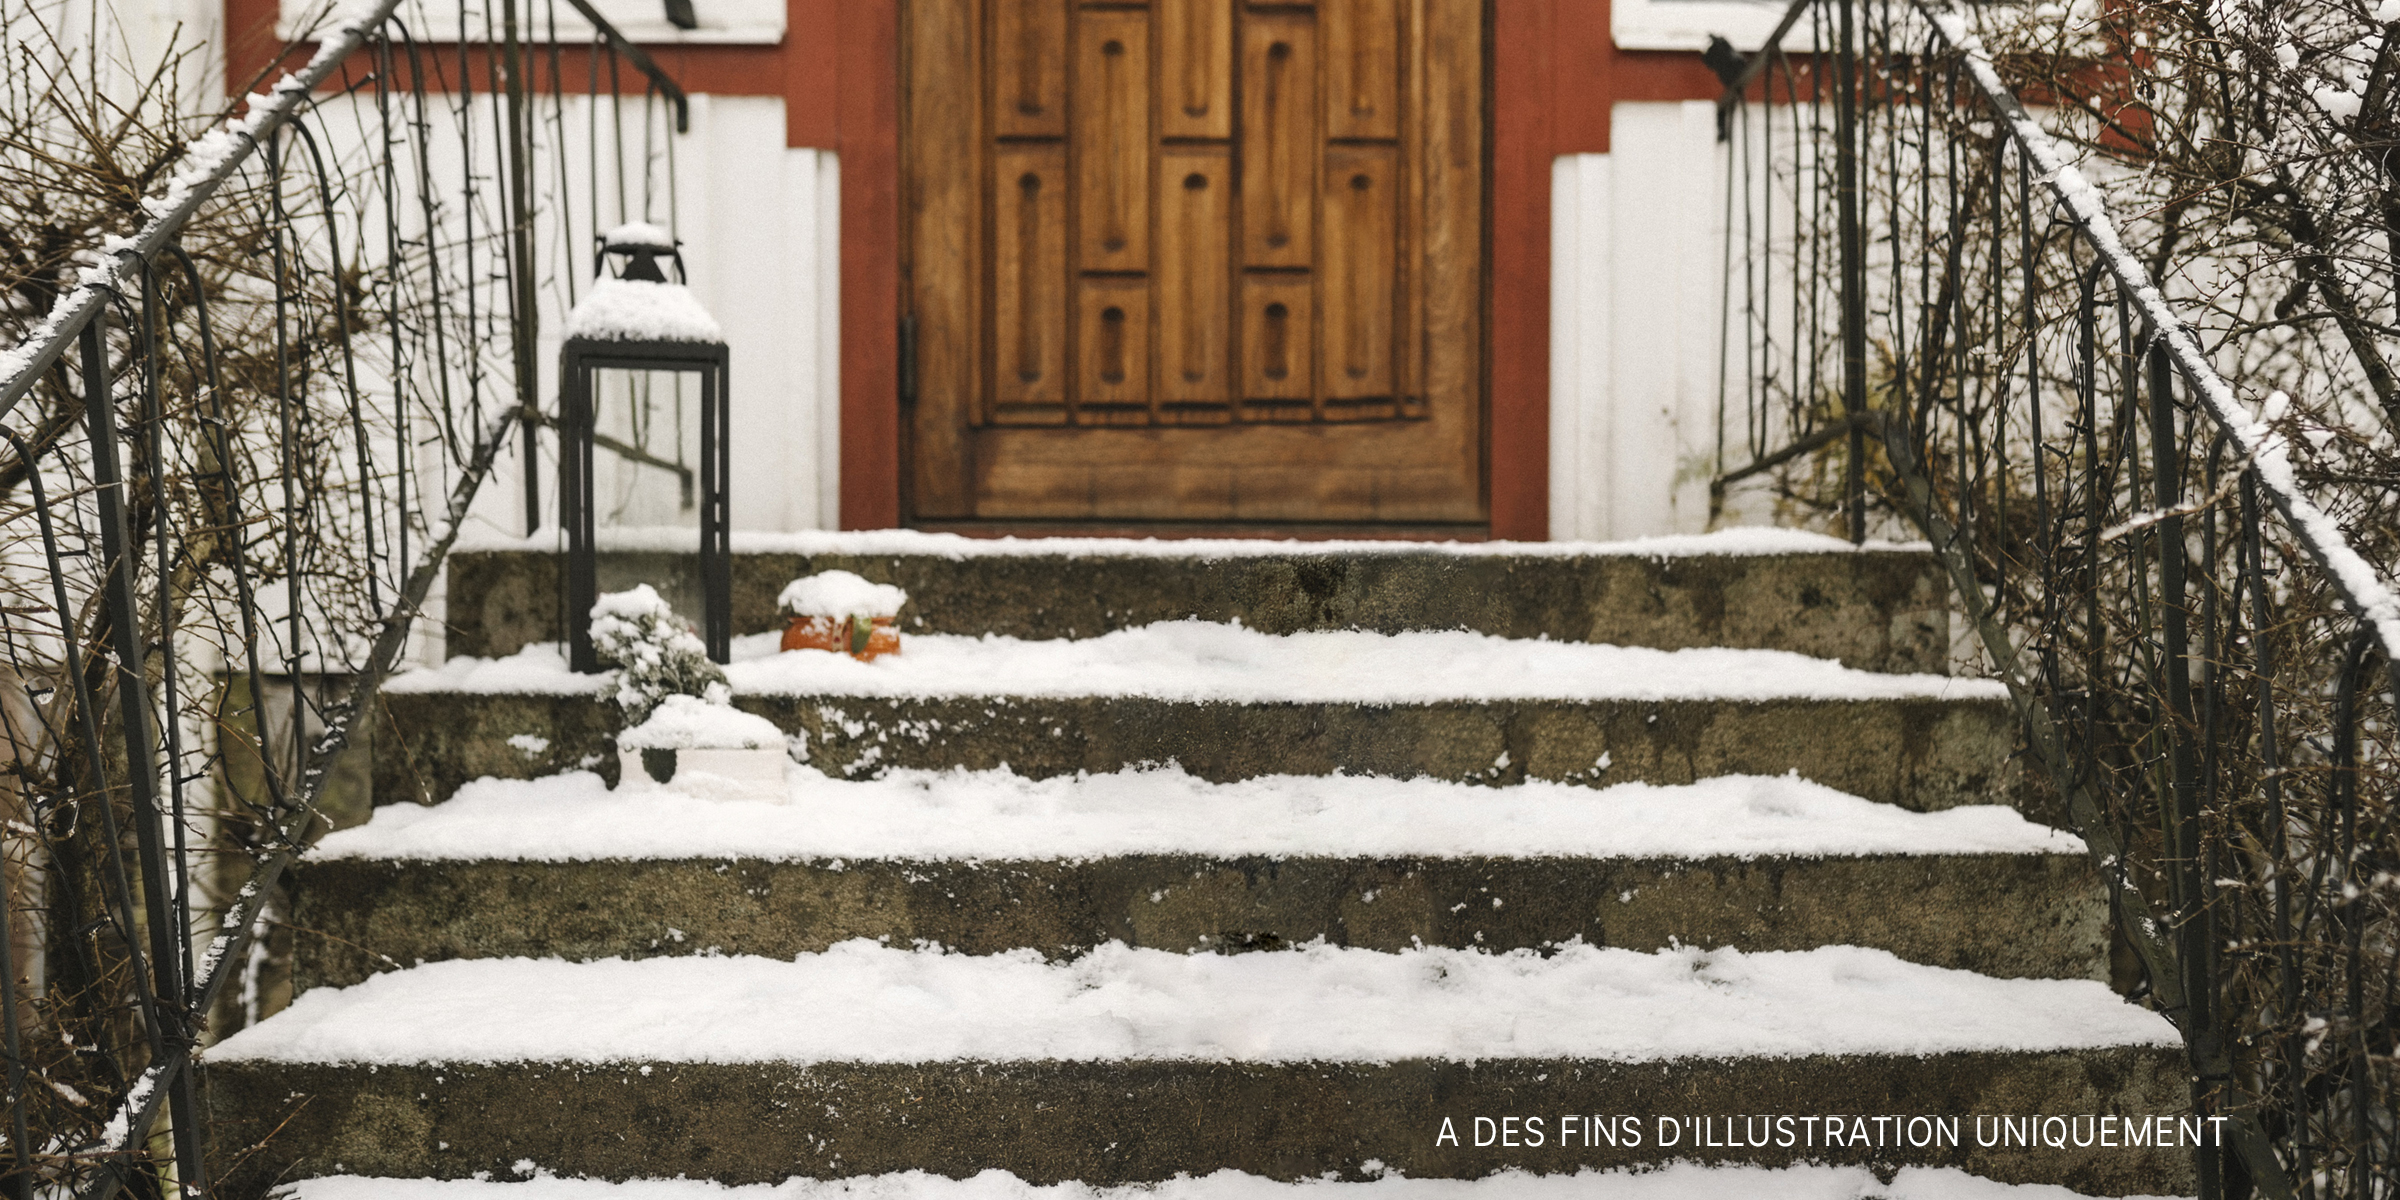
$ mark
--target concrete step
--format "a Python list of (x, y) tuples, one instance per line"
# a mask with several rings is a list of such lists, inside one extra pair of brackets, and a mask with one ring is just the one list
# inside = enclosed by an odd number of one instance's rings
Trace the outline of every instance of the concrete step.
[[(1274, 774), (1370, 774), (1501, 785), (1526, 781), (1686, 783), (1716, 775), (1797, 772), (1803, 777), (1875, 801), (1922, 811), (2016, 800), (2017, 775), (2007, 760), (2017, 734), (2005, 701), (1987, 699), (1716, 701), (1522, 701), (1412, 704), (1180, 702), (1138, 697), (1016, 698), (1002, 696), (908, 699), (825, 696), (738, 696), (734, 704), (806, 739), (807, 762), (831, 773), (855, 777), (886, 768), (1013, 770), (1034, 779), (1172, 762), (1202, 779), (1228, 781)], [(387, 693), (373, 768), (377, 803), (440, 801), (478, 776), (523, 779), (592, 768), (614, 783), (618, 710), (597, 696), (426, 691)]]
[[(1095, 1199), (1118, 1185), (1248, 1180), (1241, 1195), (1149, 1200), (1269, 1200), (1293, 1188), (1443, 1186), (1473, 1200), (1539, 1173), (1666, 1167), (1626, 1196), (1752, 1195), (1901, 1196), (1861, 1168), (1934, 1197), (2037, 1181), (2103, 1194), (2189, 1191), (2188, 1082), (2173, 1030), (2100, 984), (2106, 916), (2079, 842), (2016, 817), (2015, 726), (1997, 686), (1946, 677), (1945, 590), (1928, 554), (1755, 531), (1621, 546), (1407, 547), (1379, 544), (995, 542), (896, 532), (737, 539), (735, 702), (792, 735), (785, 792), (714, 793), (704, 779), (619, 791), (618, 708), (555, 653), (559, 555), (534, 543), (485, 545), (450, 560), (448, 665), (393, 681), (374, 740), (375, 817), (331, 837), (297, 872), (298, 1002), (207, 1052), (206, 1089), (240, 1200), (279, 1180), (346, 1174), (392, 1194), (446, 1200), (448, 1179), (661, 1179), (808, 1190), (814, 1176), (901, 1200), (952, 1200), (930, 1180), (981, 1175), (974, 1200)], [(869, 665), (822, 653), (775, 654), (774, 594), (791, 577), (837, 567), (909, 589), (904, 653)], [(690, 535), (619, 534), (601, 559), (603, 589), (648, 581), (697, 615)], [(2116, 1145), (2045, 1144), (2035, 1120), (2117, 1118)]]
[(2102, 978), (2107, 916), (2081, 842), (1995, 807), (1915, 814), (1788, 778), (1722, 778), (1684, 787), (1465, 786), (1425, 780), (1280, 777), (1217, 786), (1172, 769), (1034, 782), (1009, 773), (899, 772), (869, 783), (797, 773), (781, 803), (729, 798), (708, 780), (679, 777), (667, 789), (610, 791), (588, 772), (529, 782), (477, 781), (444, 805), (385, 807), (366, 826), (331, 834), (297, 870), (297, 985), (343, 987), (402, 964), (485, 957), (630, 958), (715, 953), (787, 958), (859, 937), (985, 954), (1028, 948), (1058, 959), (1113, 941), (1180, 952), (1274, 950), (1313, 941), (1394, 952), (1417, 945), (1506, 950), (1582, 942), (1649, 951), (1680, 944), (1788, 951), (1844, 942), (1997, 977)]
[[(996, 1168), (1033, 1180), (1119, 1184), (1236, 1169), (1281, 1180), (1360, 1177), (1377, 1166), (1417, 1177), (1474, 1178), (1505, 1169), (1552, 1173), (1697, 1161), (1783, 1167), (1804, 1163), (1951, 1166), (2007, 1182), (2056, 1184), (2085, 1195), (2192, 1194), (2189, 1141), (2164, 1148), (1817, 1146), (1725, 1147), (1728, 1116), (1865, 1119), (1937, 1115), (1996, 1137), (1996, 1118), (2054, 1117), (2092, 1139), (2095, 1114), (2144, 1119), (2190, 1111), (2178, 1051), (2164, 1047), (2010, 1053), (1974, 1052), (1629, 1063), (1561, 1058), (1286, 1064), (1219, 1062), (964, 1062), (931, 1064), (475, 1063), (394, 1066), (213, 1062), (202, 1073), (218, 1136), (245, 1146), (274, 1133), (218, 1185), (230, 1200), (261, 1196), (269, 1179), (340, 1173), (455, 1179), (536, 1166), (563, 1174), (614, 1179), (677, 1175), (735, 1184), (908, 1171), (966, 1177)], [(1544, 1121), (1549, 1146), (1512, 1148), (1436, 1145), (1444, 1118), (1471, 1144), (1477, 1118)], [(1556, 1144), (1564, 1115), (1638, 1121), (1645, 1136), (1641, 1149)], [(1683, 1140), (1663, 1149), (1653, 1145), (1662, 1113)]]
[[(1989, 681), (1863, 672), (1789, 653), (1749, 650), (1657, 650), (1491, 638), (1465, 633), (1304, 633), (1279, 637), (1231, 626), (1173, 622), (1086, 640), (1023, 641), (938, 636), (910, 638), (902, 654), (864, 664), (815, 650), (775, 654), (771, 635), (741, 640), (729, 673), (737, 704), (805, 740), (806, 761), (832, 774), (855, 775), (897, 767), (991, 769), (1004, 765), (1033, 778), (1171, 762), (1206, 780), (1340, 772), (1501, 784), (1525, 781), (1686, 783), (1709, 776), (1790, 772), (1867, 799), (1923, 810), (2009, 800), (2017, 776), (2007, 765), (2016, 735), (2003, 690)], [(616, 708), (598, 698), (601, 679), (569, 674), (553, 648), (496, 660), (466, 660), (396, 678), (387, 687), (374, 767), (378, 802), (441, 800), (474, 777), (527, 778), (587, 767), (613, 778)]]
[(383, 1179), (351, 1175), (302, 1180), (285, 1190), (288, 1200), (1720, 1200), (1736, 1196), (1754, 1200), (2080, 1200), (2078, 1194), (2050, 1185), (2007, 1184), (1947, 1168), (1899, 1168), (1886, 1181), (1863, 1167), (1800, 1166), (1780, 1169), (1681, 1163), (1650, 1171), (1587, 1171), (1541, 1176), (1511, 1172), (1478, 1179), (1411, 1179), (1390, 1173), (1370, 1181), (1281, 1181), (1233, 1171), (1150, 1184), (1096, 1187), (1076, 1181), (1037, 1186), (1002, 1171), (956, 1180), (920, 1172), (823, 1180), (803, 1178), (730, 1190), (706, 1181), (658, 1178), (622, 1181), (559, 1178), (536, 1168), (493, 1180)]
[(1652, 951), (1680, 944), (1790, 951), (1843, 942), (1887, 950), (1908, 960), (2008, 977), (2104, 977), (2107, 914), (2082, 856), (1965, 855), (1749, 860), (1389, 859), (1243, 859), (1141, 855), (1082, 862), (1008, 860), (932, 864), (902, 860), (779, 862), (732, 858), (535, 863), (332, 860), (299, 871), (295, 982), (301, 988), (354, 983), (397, 964), (497, 956), (621, 957), (722, 953), (789, 957), (857, 937), (930, 942), (976, 954), (1030, 948), (1048, 956), (1071, 956), (1111, 940), (1180, 952), (1281, 949), (1319, 939), (1332, 945), (1394, 951), (1414, 945), (1534, 949), (1579, 937), (1592, 944)]
[[(1946, 583), (1929, 553), (1899, 547), (1854, 548), (1838, 540), (1789, 531), (1735, 530), (1724, 534), (1628, 542), (1450, 545), (1093, 539), (989, 540), (908, 531), (733, 536), (733, 619), (737, 634), (781, 629), (774, 600), (787, 581), (835, 568), (904, 587), (913, 598), (902, 621), (906, 630), (1065, 639), (1183, 618), (1232, 622), (1275, 633), (1346, 627), (1385, 632), (1457, 628), (1495, 634), (1676, 649), (1704, 645), (1794, 650), (1869, 670), (1942, 672), (1947, 662)], [(553, 541), (485, 544), (450, 556), (445, 594), (449, 654), (503, 658), (531, 643), (561, 639), (562, 561)], [(695, 535), (686, 531), (605, 532), (596, 570), (602, 591), (650, 583), (688, 617), (700, 613)]]
[[(1283, 1180), (1390, 1170), (1413, 1176), (1476, 1177), (1505, 1166), (1547, 1172), (1692, 1159), (1785, 1167), (1799, 1161), (1955, 1166), (2003, 1180), (2052, 1182), (2096, 1192), (2170, 1191), (2187, 1185), (2178, 1150), (1976, 1145), (1971, 1116), (2105, 1114), (2143, 1119), (2182, 1111), (2186, 1086), (2170, 1028), (2091, 982), (1998, 980), (1922, 967), (1851, 947), (1782, 955), (1563, 949), (1552, 956), (1338, 950), (1190, 957), (1113, 946), (1070, 964), (902, 951), (851, 943), (792, 962), (730, 958), (585, 963), (487, 959), (410, 968), (347, 990), (322, 989), (210, 1052), (206, 1092), (228, 1135), (245, 1143), (281, 1126), (226, 1184), (228, 1195), (254, 1194), (257, 1179), (339, 1173), (444, 1178), (535, 1169), (606, 1179), (683, 1175), (734, 1184), (915, 1170), (960, 1177), (996, 1167), (1030, 1180), (1116, 1184), (1233, 1169)], [(1804, 1145), (1728, 1137), (1727, 1117), (1816, 1117)], [(1476, 1117), (1515, 1121), (1519, 1146), (1473, 1146)], [(1629, 1117), (1644, 1133), (1639, 1148), (1590, 1136)], [(1831, 1146), (1817, 1131), (1835, 1116), (1870, 1144)], [(1932, 1117), (1957, 1118), (1959, 1145), (1937, 1134)], [(1546, 1124), (1543, 1146), (1522, 1144), (1534, 1116)], [(1928, 1118), (1914, 1144), (1906, 1118)]]

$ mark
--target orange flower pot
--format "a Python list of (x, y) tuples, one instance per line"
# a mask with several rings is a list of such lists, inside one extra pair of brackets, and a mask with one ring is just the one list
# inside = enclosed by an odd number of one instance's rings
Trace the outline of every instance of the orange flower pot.
[(859, 618), (836, 618), (817, 616), (793, 616), (781, 640), (782, 650), (811, 649), (847, 653), (861, 661), (869, 661), (886, 654), (897, 654), (901, 651), (900, 636), (891, 617)]

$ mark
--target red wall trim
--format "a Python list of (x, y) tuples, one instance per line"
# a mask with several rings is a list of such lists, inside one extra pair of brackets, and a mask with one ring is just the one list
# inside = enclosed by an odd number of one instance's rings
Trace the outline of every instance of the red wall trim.
[(899, 311), (899, 0), (840, 0), (837, 30), (837, 111), (841, 185), (840, 212), (840, 529), (892, 528), (900, 522), (900, 426), (897, 391), (897, 326)]
[(1554, 58), (1545, 98), (1554, 112), (1551, 148), (1553, 155), (1582, 152), (1605, 153), (1609, 145), (1610, 105), (1613, 100), (1615, 55), (1610, 28), (1611, 6), (1608, 0), (1555, 0), (1550, 35), (1541, 49)]
[[(806, 71), (813, 57), (830, 62), (832, 39), (821, 34), (812, 39), (775, 45), (647, 45), (654, 60), (690, 94), (793, 96), (787, 111), (820, 115), (822, 140), (801, 140), (801, 134), (819, 135), (820, 126), (805, 127), (790, 139), (790, 145), (832, 147), (832, 70)], [(313, 41), (286, 46), (274, 36), (279, 0), (225, 0), (228, 95), (265, 84), (283, 71), (295, 69), (316, 53)], [(561, 89), (579, 95), (591, 84), (587, 47), (569, 46), (559, 50)], [(457, 78), (458, 44), (419, 43), (428, 64), (428, 85), (437, 88)], [(825, 29), (830, 22), (803, 10), (830, 9), (836, 0), (787, 0), (787, 21), (795, 29), (802, 18), (819, 21), (811, 29)], [(478, 92), (488, 89), (491, 77), (488, 50), (471, 44), (467, 54), (469, 79)], [(550, 87), (549, 57), (546, 51), (529, 57), (529, 83), (540, 90)], [(645, 88), (640, 73), (627, 69), (619, 73), (618, 89), (637, 96)], [(817, 79), (821, 97), (793, 85)], [(403, 63), (400, 86), (408, 86)]]
[(1609, 48), (1610, 101), (1677, 101), (1718, 99), (1725, 88), (1703, 63), (1698, 53), (1655, 51), (1620, 51)]
[(1495, 0), (1492, 33), (1492, 138), (1488, 387), (1489, 401), (1489, 513), (1493, 538), (1540, 540), (1548, 535), (1548, 480), (1550, 241), (1551, 165), (1555, 132), (1553, 29), (1558, 5), (1577, 5), (1585, 0)]
[(786, 0), (787, 26), (780, 92), (786, 99), (787, 145), (796, 148), (839, 149), (840, 60), (834, 33), (843, 7), (838, 0)]
[(1620, 100), (1713, 99), (1722, 89), (1695, 53), (1619, 53), (1612, 42), (1610, 0), (1493, 0), (1493, 127), (1490, 340), (1490, 510), (1492, 537), (1535, 540), (1548, 537), (1552, 163), (1559, 154), (1609, 152), (1611, 109)]

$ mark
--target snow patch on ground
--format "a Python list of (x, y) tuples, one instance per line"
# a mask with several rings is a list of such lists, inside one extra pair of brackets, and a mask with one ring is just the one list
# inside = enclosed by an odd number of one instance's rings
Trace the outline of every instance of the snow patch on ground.
[(597, 776), (583, 771), (536, 780), (475, 780), (439, 806), (381, 805), (366, 824), (328, 834), (311, 854), (319, 859), (578, 861), (686, 858), (764, 859), (1069, 860), (1133, 854), (1669, 858), (2040, 853), (2082, 854), (2080, 838), (2029, 822), (2006, 806), (1970, 806), (1923, 814), (1861, 799), (1796, 777), (1729, 776), (1671, 787), (1629, 782), (1601, 789), (1539, 781), (1498, 788), (1363, 776), (1273, 776), (1219, 784), (1170, 767), (1032, 780), (1007, 771), (892, 771), (875, 780), (836, 780), (804, 768), (792, 770), (782, 803), (740, 802), (681, 774), (661, 790), (609, 792)]
[[(911, 634), (907, 653), (864, 662), (839, 654), (779, 650), (780, 633), (736, 637), (726, 676), (735, 694), (918, 697), (997, 695), (1025, 697), (1133, 696), (1185, 702), (1402, 703), (1505, 700), (1763, 700), (2006, 699), (2001, 682), (1924, 674), (1889, 674), (1848, 669), (1835, 661), (1785, 651), (1711, 648), (1672, 650), (1507, 638), (1465, 631), (1424, 631), (1389, 634), (1353, 630), (1266, 634), (1235, 625), (1184, 619), (1078, 639), (1025, 640), (995, 636)], [(394, 675), (389, 691), (578, 694), (600, 690), (603, 677), (572, 674), (557, 644), (542, 642), (504, 659), (453, 658), (440, 667)]]
[[(926, 556), (960, 560), (977, 557), (1164, 558), (1217, 559), (1336, 554), (1388, 556), (1667, 557), (1831, 553), (1928, 553), (1927, 543), (1870, 542), (1858, 547), (1842, 539), (1798, 530), (1744, 526), (1698, 535), (1668, 535), (1614, 542), (1410, 542), (1379, 540), (1044, 538), (978, 538), (910, 530), (764, 532), (732, 531), (732, 552), (757, 554)], [(696, 543), (690, 529), (680, 527), (599, 529), (596, 542), (600, 550), (690, 552)], [(563, 534), (552, 528), (524, 537), (507, 537), (488, 530), (461, 536), (459, 551), (563, 551)]]
[(541, 1176), (517, 1182), (400, 1180), (339, 1176), (299, 1182), (280, 1194), (290, 1200), (1722, 1200), (1729, 1196), (1761, 1200), (2089, 1200), (2065, 1187), (2003, 1184), (1949, 1168), (1901, 1168), (1890, 1184), (1879, 1183), (1865, 1167), (1806, 1166), (1780, 1169), (1674, 1163), (1649, 1172), (1597, 1171), (1542, 1176), (1509, 1171), (1474, 1180), (1381, 1178), (1370, 1182), (1276, 1181), (1232, 1170), (1147, 1184), (1103, 1187), (1074, 1182), (1035, 1186), (1005, 1171), (988, 1170), (966, 1180), (914, 1172), (824, 1180), (794, 1179), (771, 1185), (732, 1186), (686, 1179), (614, 1182)]
[(1291, 951), (1186, 955), (1109, 943), (1076, 960), (1051, 964), (1029, 949), (990, 957), (896, 948), (858, 938), (788, 962), (752, 957), (666, 957), (634, 961), (454, 960), (394, 971), (345, 989), (320, 988), (210, 1050), (211, 1059), (382, 1064), (462, 1062), (865, 1062), (1178, 1060), (1272, 1062), (1558, 1058), (1623, 1061), (2180, 1045), (2171, 1025), (2091, 980), (2002, 979), (1908, 963), (1884, 951), (1853, 947), (1765, 953), (1680, 948), (1650, 954), (1571, 943), (1546, 958), (1529, 950), (1497, 955), (1435, 947), (1392, 954), (1311, 944)]
[(394, 693), (427, 692), (463, 692), (493, 694), (562, 694), (599, 696), (612, 691), (613, 675), (580, 675), (569, 671), (562, 643), (534, 643), (507, 657), (492, 659), (463, 656), (449, 659), (439, 666), (398, 672), (387, 679), (382, 690)]
[(626, 750), (749, 749), (783, 748), (787, 740), (781, 730), (768, 719), (689, 695), (668, 695), (643, 723), (618, 734), (618, 746)]
[(862, 662), (840, 655), (799, 652), (745, 656), (775, 649), (769, 634), (744, 639), (726, 673), (735, 693), (891, 697), (985, 695), (1038, 696), (1139, 696), (1173, 701), (1406, 703), (1524, 699), (1588, 700), (2006, 698), (2002, 683), (1923, 674), (1885, 674), (1847, 669), (1837, 662), (1783, 651), (1713, 648), (1666, 650), (1500, 637), (1460, 630), (1388, 634), (1351, 630), (1268, 635), (1235, 625), (1184, 619), (1077, 639), (1027, 640), (995, 636), (915, 635), (906, 654)]

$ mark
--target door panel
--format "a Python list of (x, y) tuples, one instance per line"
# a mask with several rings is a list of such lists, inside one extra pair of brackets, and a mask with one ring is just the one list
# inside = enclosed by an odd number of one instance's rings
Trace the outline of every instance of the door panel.
[(1241, 149), (1243, 165), (1243, 263), (1251, 267), (1309, 267), (1314, 259), (1314, 210), (1318, 96), (1313, 20), (1305, 14), (1276, 14), (1245, 19), (1243, 70), (1246, 82)]
[(1410, 293), (1412, 313), (1403, 329), (1419, 350), (1408, 357), (1408, 369), (1417, 373), (1401, 401), (1402, 415), (1440, 421), (1444, 415), (1428, 409), (1435, 399), (1482, 387), (1485, 271), (1481, 253), (1486, 218), (1482, 206), (1486, 136), (1482, 90), (1437, 86), (1439, 80), (1479, 78), (1483, 54), (1481, 13), (1474, 6), (1430, 3), (1425, 6), (1427, 32), (1419, 49), (1426, 65), (1414, 87), (1423, 116), (1422, 169), (1411, 183), (1420, 199), (1414, 219), (1423, 242), (1407, 260), (1415, 279)]
[(1077, 31), (1074, 134), (1079, 206), (1077, 243), (1081, 269), (1088, 271), (1143, 271), (1149, 266), (1150, 93), (1149, 14), (1145, 12), (1107, 11), (1084, 14)]
[(1322, 390), (1329, 419), (1356, 419), (1366, 415), (1389, 416), (1394, 408), (1393, 367), (1396, 293), (1395, 256), (1391, 254), (1397, 224), (1396, 153), (1389, 147), (1338, 145), (1327, 150), (1325, 165), (1323, 283), (1324, 309)]
[(903, 25), (904, 311), (913, 325), (917, 390), (906, 421), (910, 518), (935, 521), (1477, 522), (1483, 519), (1483, 0), (906, 0)]
[(980, 5), (972, 2), (915, 4), (903, 31), (909, 102), (906, 162), (948, 162), (947, 171), (910, 171), (903, 248), (910, 279), (906, 301), (918, 383), (914, 405), (902, 415), (910, 440), (905, 477), (912, 515), (938, 519), (972, 518), (976, 510), (971, 466), (975, 427), (984, 423), (982, 266), (986, 245), (983, 105), (972, 86), (925, 86), (917, 81), (939, 74), (938, 64), (976, 61), (982, 53)]
[(1223, 139), (1233, 136), (1232, 69), (1233, 6), (1230, 0), (1156, 0), (1161, 24), (1159, 78), (1167, 94), (1159, 110), (1159, 135), (1164, 138)]
[(1066, 39), (1068, 24), (1068, 0), (1018, 0), (993, 5), (992, 73), (994, 86), (993, 127), (1002, 136), (1059, 136), (1067, 131)]
[(1063, 148), (1053, 145), (1005, 146), (994, 155), (995, 196), (993, 339), (996, 360), (992, 376), (992, 420), (1005, 424), (1058, 424), (1066, 421), (1065, 316), (1067, 212)]
[(1251, 276), (1244, 279), (1240, 336), (1243, 349), (1243, 403), (1245, 419), (1267, 421), (1308, 421), (1316, 416), (1312, 402), (1314, 323), (1314, 282), (1304, 276)]
[(1141, 279), (1097, 278), (1082, 281), (1078, 305), (1078, 335), (1079, 355), (1077, 423), (1088, 425), (1141, 425), (1150, 423), (1150, 320), (1148, 284)]
[(1329, 136), (1338, 139), (1393, 139), (1399, 137), (1399, 91), (1401, 0), (1324, 0), (1319, 9), (1325, 24), (1325, 64), (1324, 79)]
[(1233, 398), (1227, 377), (1229, 372), (1231, 158), (1222, 148), (1181, 148), (1159, 155), (1159, 233), (1163, 249), (1156, 281), (1159, 419), (1170, 424), (1219, 423), (1230, 420)]

